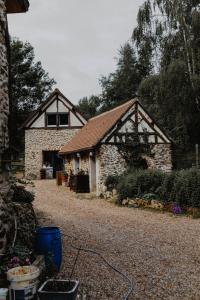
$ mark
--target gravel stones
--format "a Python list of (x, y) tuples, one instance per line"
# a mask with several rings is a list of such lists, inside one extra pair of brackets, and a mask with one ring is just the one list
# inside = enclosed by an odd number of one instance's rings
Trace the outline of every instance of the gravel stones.
[[(165, 213), (140, 209), (131, 209), (127, 207), (119, 207), (103, 199), (84, 199), (84, 194), (78, 198), (63, 186), (57, 187), (54, 180), (35, 181), (36, 189), (36, 199), (34, 203), (35, 208), (51, 219), (43, 220), (43, 224), (60, 226), (64, 233), (78, 237), (76, 244), (99, 251), (110, 262), (128, 275), (134, 283), (134, 292), (128, 300), (137, 299), (145, 300), (150, 299), (168, 299), (172, 300), (200, 299), (200, 220), (183, 216), (178, 217)], [(123, 299), (127, 289), (127, 284), (114, 272), (106, 267), (98, 257), (91, 254), (81, 253), (75, 271), (73, 278), (81, 280), (80, 290), (87, 294), (86, 300), (90, 299), (94, 300)], [(77, 252), (70, 247), (70, 238), (64, 237), (63, 242), (63, 264), (60, 276), (68, 277), (70, 273)]]

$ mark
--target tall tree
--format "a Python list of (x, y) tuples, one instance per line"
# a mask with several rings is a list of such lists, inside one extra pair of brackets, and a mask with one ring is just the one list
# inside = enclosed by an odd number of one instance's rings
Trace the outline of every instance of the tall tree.
[[(198, 95), (200, 64), (200, 7), (199, 0), (147, 0), (139, 10), (138, 15), (138, 24), (133, 33), (133, 38), (136, 42), (139, 49), (141, 44), (148, 40), (151, 46), (151, 49), (156, 49), (152, 55), (152, 59), (159, 58), (157, 57), (162, 56), (160, 61), (164, 66), (163, 59), (167, 57), (173, 59), (173, 54), (178, 55), (185, 63), (188, 76), (193, 93), (192, 101), (193, 99), (198, 110), (199, 108), (200, 100)], [(154, 55), (157, 53), (158, 56)]]
[(138, 62), (137, 56), (133, 46), (131, 43), (127, 43), (120, 49), (117, 64), (117, 68), (115, 72), (109, 74), (107, 77), (103, 76), (100, 80), (101, 88), (102, 86), (101, 105), (102, 105), (101, 110), (102, 111), (109, 109), (119, 104), (123, 101), (131, 98), (135, 95), (137, 91), (142, 78), (144, 75), (144, 68), (142, 68), (142, 62)]
[(83, 97), (83, 98), (79, 100), (77, 107), (81, 114), (87, 119), (88, 119), (98, 114), (101, 100), (100, 99), (98, 96), (95, 96), (93, 95), (89, 97)]
[(18, 39), (12, 39), (11, 44), (11, 82), (12, 100), (14, 108), (19, 111), (29, 112), (37, 108), (38, 105), (42, 102), (49, 91), (51, 91), (52, 87), (55, 83), (54, 79), (50, 79), (48, 73), (43, 69), (40, 61), (35, 62), (35, 57), (34, 50), (30, 43), (26, 42), (24, 43)]
[(22, 134), (17, 130), (31, 112), (37, 108), (45, 98), (48, 93), (52, 90), (52, 86), (55, 84), (55, 80), (50, 78), (48, 74), (42, 67), (41, 62), (35, 62), (35, 57), (34, 50), (30, 43), (26, 42), (25, 43), (16, 38), (11, 40), (11, 60), (10, 67), (11, 65), (10, 76), (11, 95), (12, 105), (12, 124), (14, 124), (12, 131), (12, 136), (11, 143), (18, 145), (23, 145), (22, 138)]

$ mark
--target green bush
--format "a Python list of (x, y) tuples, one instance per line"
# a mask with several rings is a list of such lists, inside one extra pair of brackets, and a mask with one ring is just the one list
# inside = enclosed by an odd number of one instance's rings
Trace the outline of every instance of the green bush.
[(165, 175), (163, 177), (162, 183), (160, 187), (158, 188), (157, 192), (161, 200), (165, 202), (170, 202), (171, 200), (172, 191), (175, 178), (175, 176), (176, 172), (173, 172), (169, 173), (165, 173)]
[(158, 200), (158, 198), (159, 198), (157, 194), (151, 193), (147, 193), (149, 194), (145, 194), (141, 197), (145, 200)]
[(152, 194), (157, 194), (158, 190), (162, 183), (165, 175), (164, 173), (160, 171), (146, 170), (132, 170), (127, 174), (122, 177), (117, 187), (118, 193), (121, 200), (128, 197), (141, 197), (145, 194), (154, 193)]
[(109, 175), (106, 179), (105, 184), (109, 192), (110, 191), (112, 191), (115, 187), (116, 189), (119, 182), (120, 176), (116, 175)]
[(182, 206), (189, 206), (193, 207), (200, 208), (200, 170), (194, 169), (186, 169), (188, 170), (183, 170), (176, 172), (175, 171), (173, 184), (170, 192), (170, 189), (169, 192), (169, 199), (172, 203), (174, 201), (178, 203)]
[(179, 171), (175, 171), (170, 173), (166, 173), (158, 171), (146, 170), (135, 170), (131, 171), (123, 176), (120, 181), (117, 187), (118, 192), (120, 201), (128, 197), (143, 197), (147, 199), (147, 200), (153, 197), (155, 199), (157, 198), (165, 202), (175, 202), (182, 206), (188, 206), (196, 208), (200, 208), (200, 170), (192, 168), (193, 169), (188, 169)]

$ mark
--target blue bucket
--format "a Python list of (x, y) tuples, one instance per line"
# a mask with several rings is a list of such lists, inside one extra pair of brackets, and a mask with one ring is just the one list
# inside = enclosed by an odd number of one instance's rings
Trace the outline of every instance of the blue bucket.
[(46, 263), (51, 261), (55, 266), (58, 271), (59, 271), (61, 265), (62, 257), (62, 248), (61, 233), (59, 228), (57, 227), (40, 227), (36, 229), (36, 231), (35, 250), (37, 254), (46, 256), (45, 257), (45, 259)]

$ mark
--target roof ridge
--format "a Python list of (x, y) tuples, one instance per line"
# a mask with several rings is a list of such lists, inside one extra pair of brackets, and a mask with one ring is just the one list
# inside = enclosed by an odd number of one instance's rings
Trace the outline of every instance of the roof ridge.
[(130, 102), (134, 103), (134, 101), (138, 100), (136, 99), (131, 99), (127, 101), (126, 102), (115, 107), (107, 111), (100, 114), (89, 119), (88, 122), (91, 120), (98, 118), (107, 114), (120, 108), (123, 106), (127, 105), (129, 102), (132, 103)]

